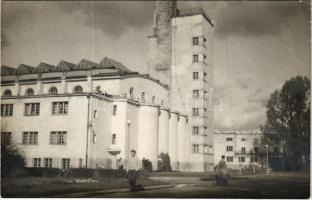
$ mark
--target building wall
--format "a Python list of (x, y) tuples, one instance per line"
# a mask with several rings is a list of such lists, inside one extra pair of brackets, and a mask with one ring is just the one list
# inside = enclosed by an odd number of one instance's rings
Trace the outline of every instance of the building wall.
[[(26, 158), (26, 166), (32, 166), (32, 158), (41, 158), (41, 163), (43, 158), (53, 158), (52, 162), (54, 167), (61, 167), (61, 158), (69, 158), (71, 159), (70, 163), (72, 167), (78, 167), (79, 158), (83, 160), (83, 165), (85, 164), (87, 124), (87, 100), (86, 96), (72, 96), (68, 97), (49, 97), (27, 98), (6, 99), (2, 99), (2, 104), (13, 103), (14, 107), (13, 116), (2, 117), (1, 123), (2, 131), (11, 131), (13, 141), (22, 151)], [(67, 131), (67, 145), (54, 145), (50, 144), (50, 131)], [(56, 101), (68, 101), (68, 115), (51, 115), (51, 103)], [(38, 145), (22, 145), (22, 135), (24, 131), (38, 131)], [(40, 103), (40, 116), (24, 116), (24, 103)]]
[[(212, 28), (208, 21), (200, 14), (195, 15), (173, 17), (171, 20), (172, 28), (172, 55), (171, 78), (171, 83), (172, 87), (171, 92), (171, 108), (183, 113), (187, 113), (190, 122), (187, 133), (189, 136), (188, 144), (189, 146), (188, 159), (191, 171), (205, 171), (213, 169), (206, 166), (213, 164), (213, 158), (212, 153), (205, 153), (204, 148), (207, 145), (212, 146), (213, 140), (213, 136), (212, 132), (213, 128), (213, 109), (209, 108), (209, 100), (207, 95), (212, 87), (213, 81), (212, 66), (209, 68), (206, 62), (207, 58), (211, 58), (211, 44), (206, 43), (211, 37)], [(199, 127), (200, 134), (196, 135), (191, 134), (193, 125)], [(193, 116), (193, 108), (198, 108), (199, 112), (199, 116)], [(193, 90), (199, 90), (199, 96), (194, 98), (193, 94)], [(194, 152), (193, 145), (199, 145), (199, 152)], [(198, 45), (193, 45), (193, 38), (198, 37)], [(198, 72), (198, 79), (193, 79), (193, 72)], [(198, 60), (196, 63), (193, 59), (193, 55), (198, 55)], [(204, 38), (207, 38), (205, 43)], [(206, 59), (203, 58), (205, 54)]]
[(177, 143), (178, 125), (178, 113), (174, 112), (170, 112), (169, 125), (169, 153), (171, 164), (172, 170), (177, 170)]
[(159, 132), (158, 149), (158, 154), (163, 153), (168, 153), (169, 149), (169, 110), (164, 109), (160, 109), (159, 112), (160, 112), (159, 121)]
[[(262, 136), (260, 133), (215, 133), (214, 136), (214, 163), (217, 164), (220, 160), (223, 154), (226, 158), (228, 168), (237, 169), (241, 169), (239, 168), (245, 167), (251, 164), (251, 160), (254, 155), (250, 152), (255, 149), (253, 148), (255, 147), (259, 147), (259, 144), (255, 143), (254, 144), (254, 139), (260, 141), (260, 140)], [(233, 147), (233, 151), (227, 151), (227, 146), (231, 146)], [(227, 161), (227, 157), (233, 157), (233, 162)], [(244, 157), (245, 161), (246, 162), (243, 162), (239, 161), (239, 157)], [(241, 152), (243, 147), (245, 148), (245, 153)], [(232, 141), (227, 141), (227, 138), (232, 138)], [(245, 140), (244, 142), (242, 139), (243, 137)]]

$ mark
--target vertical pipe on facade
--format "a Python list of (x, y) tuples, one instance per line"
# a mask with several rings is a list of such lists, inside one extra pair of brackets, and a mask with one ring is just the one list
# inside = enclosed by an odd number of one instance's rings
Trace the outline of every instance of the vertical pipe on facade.
[(86, 142), (86, 151), (85, 160), (86, 158), (85, 165), (87, 169), (88, 167), (88, 156), (89, 140), (89, 133), (90, 121), (89, 117), (90, 118), (90, 94), (87, 95), (88, 103), (87, 118), (87, 127)]

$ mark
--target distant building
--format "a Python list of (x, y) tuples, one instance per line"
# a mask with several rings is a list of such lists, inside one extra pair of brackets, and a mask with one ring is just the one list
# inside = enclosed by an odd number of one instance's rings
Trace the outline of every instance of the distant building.
[(212, 47), (212, 23), (202, 9), (195, 9), (185, 11), (176, 9), (175, 1), (157, 1), (154, 16), (154, 25), (153, 34), (149, 37), (148, 70), (151, 75), (135, 73), (122, 64), (109, 58), (105, 58), (99, 63), (83, 59), (77, 64), (61, 61), (58, 65), (54, 66), (42, 62), (36, 67), (21, 64), (16, 68), (2, 66), (1, 71), (1, 121), (2, 135), (9, 141), (18, 144), (24, 152), (27, 166), (38, 167), (56, 167), (60, 168), (79, 167), (90, 167), (117, 168), (117, 158), (127, 159), (130, 149), (136, 149), (139, 159), (146, 158), (152, 162), (153, 170), (157, 169), (158, 157), (160, 153), (169, 153), (173, 170), (188, 171), (212, 171), (214, 166), (213, 153), (213, 111), (209, 97), (209, 92), (213, 85), (213, 68), (211, 55)]
[(231, 132), (214, 132), (214, 163), (216, 163), (220, 160), (222, 155), (225, 155), (225, 160), (229, 168), (234, 169), (239, 169), (250, 165), (251, 164), (258, 164), (260, 161), (259, 155), (258, 157), (260, 143), (262, 134), (257, 132), (253, 133)]

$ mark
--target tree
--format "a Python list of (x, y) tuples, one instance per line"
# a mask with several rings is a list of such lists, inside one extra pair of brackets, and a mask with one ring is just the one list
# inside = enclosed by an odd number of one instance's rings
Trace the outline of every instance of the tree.
[(12, 174), (14, 171), (23, 169), (25, 165), (25, 161), (18, 148), (17, 148), (13, 145), (9, 145), (1, 144), (1, 176), (3, 177), (12, 175)]
[(300, 169), (305, 164), (309, 164), (310, 160), (310, 100), (310, 80), (306, 77), (297, 76), (285, 82), (282, 89), (274, 91), (271, 95), (269, 100), (267, 103), (266, 117), (267, 117), (265, 124), (260, 128), (264, 136), (262, 144), (267, 144), (271, 147), (268, 151), (283, 154), (290, 169)]

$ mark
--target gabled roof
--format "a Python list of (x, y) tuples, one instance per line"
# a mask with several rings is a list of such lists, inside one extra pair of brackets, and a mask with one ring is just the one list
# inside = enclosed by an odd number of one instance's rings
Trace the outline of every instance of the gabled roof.
[(18, 74), (25, 74), (34, 73), (36, 70), (36, 68), (28, 65), (22, 64), (20, 64), (17, 69), (16, 72)]
[(37, 72), (39, 73), (52, 72), (54, 70), (55, 66), (42, 62), (41, 61), (37, 67)]
[(106, 57), (104, 57), (100, 63), (100, 66), (103, 68), (110, 68), (117, 69), (119, 71), (131, 72), (132, 71), (121, 63), (110, 58)]
[(90, 69), (99, 68), (99, 64), (96, 63), (86, 59), (82, 59), (78, 64), (75, 69), (76, 70), (86, 70)]
[(71, 71), (75, 69), (76, 67), (76, 65), (72, 63), (62, 60), (63, 61), (60, 61), (58, 65), (54, 68), (54, 71)]
[(16, 71), (16, 69), (11, 67), (5, 66), (7, 65), (2, 65), (1, 68), (1, 76), (3, 76), (14, 75)]

